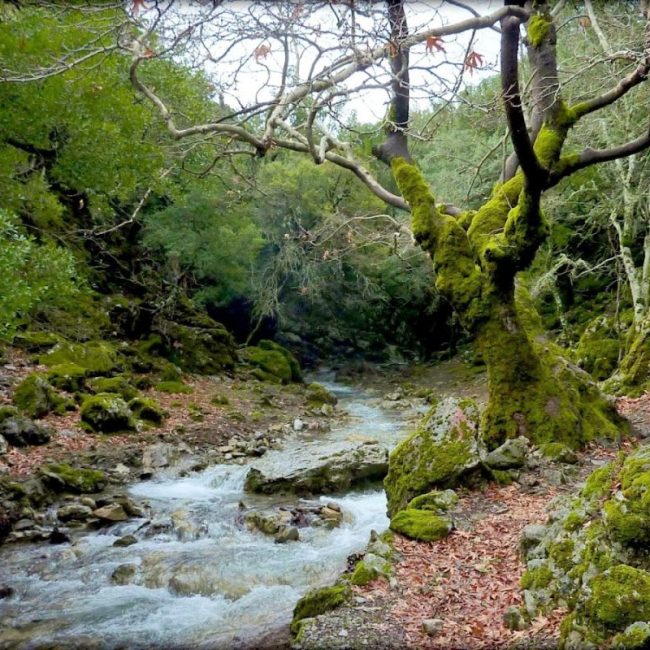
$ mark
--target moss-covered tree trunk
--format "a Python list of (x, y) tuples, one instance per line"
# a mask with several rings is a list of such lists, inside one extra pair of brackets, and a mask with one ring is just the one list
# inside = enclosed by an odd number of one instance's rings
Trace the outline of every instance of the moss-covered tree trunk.
[[(528, 53), (532, 67), (533, 127), (529, 130), (524, 119), (518, 84), (518, 49), (520, 21), (512, 17), (503, 19), (501, 60), (504, 101), (514, 147), (515, 164), (507, 165), (513, 172), (495, 186), (491, 196), (479, 210), (462, 212), (437, 205), (429, 186), (407, 151), (406, 128), (408, 121), (407, 87), (400, 83), (400, 71), (406, 68), (409, 52), (398, 48), (393, 56), (394, 94), (386, 141), (375, 151), (379, 158), (390, 164), (398, 187), (411, 208), (413, 233), (417, 241), (431, 256), (436, 274), (436, 288), (451, 302), (466, 330), (475, 337), (488, 370), (489, 401), (482, 417), (482, 437), (488, 448), (495, 448), (507, 438), (523, 435), (539, 444), (558, 440), (576, 448), (593, 437), (617, 435), (617, 415), (586, 375), (563, 359), (559, 350), (551, 344), (537, 341), (527, 326), (536, 319), (523, 316), (521, 302), (515, 300), (516, 274), (529, 267), (548, 230), (540, 206), (541, 195), (570, 162), (560, 154), (569, 131), (585, 107), (568, 108), (561, 99), (555, 57), (555, 30), (545, 2), (535, 2), (528, 33)], [(407, 34), (400, 0), (393, 0), (391, 16), (395, 44)]]

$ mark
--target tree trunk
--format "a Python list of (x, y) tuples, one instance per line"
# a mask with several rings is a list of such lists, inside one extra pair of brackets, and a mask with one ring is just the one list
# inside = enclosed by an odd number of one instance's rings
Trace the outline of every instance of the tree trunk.
[(532, 306), (520, 295), (516, 301), (513, 289), (500, 294), (490, 307), (488, 318), (477, 327), (477, 343), (487, 367), (489, 400), (482, 417), (481, 436), (488, 448), (495, 448), (508, 438), (524, 436), (538, 445), (553, 442), (560, 442), (576, 449), (590, 440), (600, 437), (617, 437), (620, 432), (621, 421), (611, 404), (605, 399), (586, 373), (571, 365), (563, 356), (557, 346), (535, 335), (537, 317)]

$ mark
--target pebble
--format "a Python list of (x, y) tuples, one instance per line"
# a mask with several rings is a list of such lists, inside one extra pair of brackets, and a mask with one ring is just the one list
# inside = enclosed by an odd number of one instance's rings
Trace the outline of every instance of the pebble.
[(429, 636), (436, 636), (442, 629), (445, 622), (441, 619), (425, 619), (422, 623), (422, 628), (425, 633)]
[(305, 423), (299, 418), (296, 418), (293, 423), (293, 430), (296, 431), (300, 431), (305, 427)]

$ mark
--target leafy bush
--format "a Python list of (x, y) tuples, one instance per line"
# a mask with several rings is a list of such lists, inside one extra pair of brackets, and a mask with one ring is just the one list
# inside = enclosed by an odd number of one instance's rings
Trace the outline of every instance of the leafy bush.
[(77, 273), (73, 256), (69, 251), (51, 242), (40, 243), (23, 232), (16, 218), (0, 209), (0, 340), (8, 342), (12, 340), (17, 328), (28, 323), (39, 313), (46, 313), (48, 309), (66, 307), (81, 291), (82, 282)]

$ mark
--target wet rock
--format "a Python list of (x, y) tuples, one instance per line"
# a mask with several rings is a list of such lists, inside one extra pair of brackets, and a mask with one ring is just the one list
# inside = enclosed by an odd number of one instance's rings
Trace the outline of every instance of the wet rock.
[(198, 524), (188, 519), (188, 513), (184, 510), (177, 510), (171, 514), (171, 525), (179, 540), (184, 541), (190, 541), (198, 539), (208, 533), (207, 522), (202, 522)]
[(158, 443), (145, 448), (142, 458), (142, 466), (144, 470), (154, 470), (168, 467), (178, 461), (179, 456), (179, 452), (178, 448), (171, 444), (167, 443)]
[(110, 474), (116, 478), (120, 481), (127, 481), (130, 477), (131, 470), (127, 466), (122, 463), (118, 463), (111, 471), (110, 469)]
[(73, 503), (59, 507), (57, 511), (57, 516), (60, 521), (85, 521), (93, 515), (93, 510), (88, 506), (77, 503)]
[(64, 463), (52, 463), (42, 466), (40, 469), (43, 481), (53, 490), (57, 492), (92, 493), (97, 492), (104, 488), (106, 481), (103, 471), (83, 468), (76, 468)]
[(431, 618), (433, 619), (425, 619), (422, 623), (422, 628), (425, 633), (429, 636), (433, 637), (438, 635), (442, 630), (445, 622), (441, 619)]
[(332, 406), (336, 405), (338, 401), (337, 397), (320, 384), (316, 383), (312, 383), (306, 386), (306, 398), (310, 405), (314, 407), (321, 407), (324, 405)]
[(114, 547), (127, 547), (131, 545), (136, 544), (138, 540), (134, 535), (129, 534), (122, 537), (116, 540), (113, 544)]
[(4, 419), (0, 424), (0, 437), (3, 437), (10, 444), (17, 447), (23, 447), (31, 445), (42, 445), (49, 442), (53, 433), (51, 429), (39, 425), (26, 417), (18, 416), (14, 416)]
[(111, 581), (117, 585), (126, 585), (131, 583), (135, 575), (137, 567), (133, 564), (122, 564), (115, 569), (111, 575)]
[(15, 592), (15, 590), (10, 586), (6, 584), (0, 584), (0, 600), (8, 598), (12, 596)]
[(108, 505), (98, 508), (92, 512), (93, 515), (101, 520), (112, 522), (116, 522), (125, 521), (129, 518), (122, 505), (115, 503), (117, 504)]
[(13, 529), (15, 531), (22, 531), (27, 530), (33, 528), (36, 524), (32, 519), (24, 518), (19, 520), (14, 524)]
[(285, 543), (289, 541), (299, 541), (299, 532), (297, 528), (293, 527), (284, 527), (279, 530), (274, 537), (275, 543)]
[[(253, 467), (249, 471), (246, 478), (245, 487), (246, 491), (266, 494), (279, 493), (314, 494), (335, 492), (346, 489), (352, 485), (364, 480), (380, 479), (387, 473), (387, 450), (374, 442), (357, 444), (344, 442), (332, 444), (328, 449), (318, 450), (314, 447), (297, 450), (291, 454), (274, 454), (269, 463)], [(266, 454), (265, 459), (269, 459), (270, 454)], [(282, 462), (276, 462), (281, 456)]]
[(487, 466), (493, 469), (504, 470), (523, 467), (525, 463), (529, 445), (528, 440), (522, 436), (517, 438), (507, 440), (500, 446), (487, 454), (484, 461)]
[(69, 543), (71, 540), (68, 534), (67, 529), (62, 529), (55, 527), (51, 532), (49, 538), (49, 544), (56, 545), (65, 543)]

